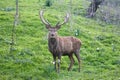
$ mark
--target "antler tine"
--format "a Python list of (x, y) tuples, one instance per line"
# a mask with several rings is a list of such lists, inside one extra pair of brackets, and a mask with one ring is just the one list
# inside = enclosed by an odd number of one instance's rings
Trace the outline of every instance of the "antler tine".
[(50, 25), (50, 23), (44, 19), (43, 15), (44, 11), (42, 10), (39, 12), (40, 18), (45, 25)]
[(65, 17), (64, 22), (61, 24), (58, 25), (60, 26), (68, 22), (70, 14), (68, 12)]

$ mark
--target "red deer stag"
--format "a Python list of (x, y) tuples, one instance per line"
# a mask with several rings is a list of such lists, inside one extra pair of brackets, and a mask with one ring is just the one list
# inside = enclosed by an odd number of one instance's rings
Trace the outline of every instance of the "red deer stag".
[[(71, 69), (74, 63), (73, 54), (74, 53), (78, 60), (79, 70), (80, 73), (80, 57), (79, 53), (81, 45), (81, 41), (78, 39), (74, 37), (70, 36), (65, 37), (61, 37), (57, 35), (57, 30), (58, 30), (62, 27), (60, 26), (68, 22), (69, 16), (68, 12), (64, 20), (64, 22), (60, 24), (59, 22), (57, 23), (55, 27), (52, 27), (49, 22), (44, 19), (43, 14), (45, 12), (41, 11), (40, 12), (40, 18), (45, 25), (49, 32), (48, 35), (48, 44), (49, 50), (52, 54), (53, 55), (54, 63), (55, 70), (59, 73), (60, 69), (60, 64), (61, 56), (63, 56), (67, 55), (70, 59), (71, 62), (69, 66), (68, 71)], [(58, 57), (58, 61), (56, 65), (56, 57)], [(57, 70), (56, 68), (57, 66)]]

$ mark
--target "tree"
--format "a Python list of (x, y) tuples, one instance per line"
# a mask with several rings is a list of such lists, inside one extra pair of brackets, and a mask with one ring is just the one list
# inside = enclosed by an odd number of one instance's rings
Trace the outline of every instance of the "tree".
[(109, 24), (114, 24), (119, 26), (120, 22), (120, 10), (119, 12), (120, 8), (120, 0), (105, 0), (101, 7), (99, 9), (96, 13), (95, 19), (96, 18), (98, 20), (100, 20), (104, 21)]
[(94, 17), (95, 13), (99, 7), (99, 5), (105, 0), (93, 0), (90, 5), (87, 11), (87, 17)]
[(13, 47), (15, 43), (15, 27), (17, 26), (18, 22), (19, 13), (18, 4), (18, 0), (16, 0), (16, 11), (15, 18), (12, 29), (11, 40), (10, 49), (10, 53), (12, 53)]

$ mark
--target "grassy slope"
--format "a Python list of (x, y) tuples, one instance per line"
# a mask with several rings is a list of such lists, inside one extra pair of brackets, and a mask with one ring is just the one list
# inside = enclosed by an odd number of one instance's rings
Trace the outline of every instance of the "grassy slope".
[[(15, 11), (15, 4), (14, 0), (10, 0), (12, 1), (10, 2), (8, 0), (4, 0), (0, 1), (0, 80), (47, 80), (94, 80), (92, 79), (99, 80), (99, 79), (106, 80), (116, 80), (120, 79), (120, 46), (119, 48), (120, 42), (120, 38), (119, 36), (120, 32), (120, 28), (117, 27), (113, 25), (108, 25), (102, 22), (98, 22), (94, 20), (88, 19), (82, 16), (83, 12), (83, 4), (81, 4), (82, 0), (74, 1), (73, 6), (73, 12), (71, 13), (75, 13), (76, 9), (80, 9), (77, 14), (82, 14), (80, 15), (73, 15), (72, 18), (72, 26), (70, 29), (70, 22), (62, 27), (59, 31), (59, 35), (64, 36), (70, 36), (70, 35), (74, 36), (74, 33), (76, 29), (80, 30), (80, 32), (79, 36), (75, 36), (81, 39), (83, 44), (81, 50), (81, 61), (82, 59), (81, 67), (81, 71), (80, 73), (76, 72), (78, 67), (76, 58), (74, 57), (76, 62), (74, 66), (72, 71), (68, 72), (67, 69), (69, 62), (69, 61), (68, 57), (63, 57), (62, 59), (61, 68), (61, 72), (62, 73), (58, 74), (53, 70), (53, 64), (51, 63), (52, 59), (52, 56), (48, 50), (47, 45), (47, 31), (44, 26), (41, 22), (39, 18), (38, 11), (43, 8), (46, 9), (45, 16), (52, 24), (53, 25), (58, 22), (57, 21), (57, 20), (62, 21), (61, 17), (63, 17), (63, 15), (66, 9), (68, 10), (68, 6), (65, 6), (69, 3), (68, 2), (67, 0), (65, 5), (61, 4), (56, 3), (51, 7), (50, 8), (43, 6), (45, 2), (46, 1), (37, 2), (40, 0), (20, 0), (20, 17), (19, 24), (16, 28), (16, 43), (13, 54), (9, 54), (9, 49), (10, 45), (9, 44), (11, 40), (11, 32), (13, 24)], [(100, 48), (99, 52), (95, 49)]]

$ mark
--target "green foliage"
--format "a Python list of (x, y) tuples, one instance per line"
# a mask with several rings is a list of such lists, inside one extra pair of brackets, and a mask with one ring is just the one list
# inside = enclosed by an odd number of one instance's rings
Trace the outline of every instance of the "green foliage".
[[(120, 28), (114, 25), (110, 25), (100, 21), (91, 20), (84, 17), (85, 11), (82, 2), (88, 2), (84, 0), (76, 0), (72, 5), (72, 25), (71, 25), (70, 21), (66, 24), (62, 26), (58, 33), (61, 36), (74, 36), (82, 40), (82, 45), (80, 53), (81, 59), (81, 71), (79, 74), (78, 69), (78, 65), (76, 57), (74, 55), (75, 63), (72, 70), (73, 71), (68, 72), (67, 69), (70, 62), (70, 60), (66, 57), (62, 57), (61, 67), (61, 71), (59, 74), (55, 72), (54, 67), (52, 63), (53, 59), (51, 53), (49, 52), (47, 44), (48, 44), (47, 39), (47, 30), (45, 29), (45, 25), (40, 21), (38, 12), (43, 8), (45, 9), (44, 17), (54, 26), (58, 21), (62, 22), (64, 20), (63, 18), (65, 13), (68, 8), (69, 0), (66, 0), (66, 4), (61, 4), (56, 1), (55, 0), (51, 7), (48, 7), (44, 6), (45, 1), (43, 0), (38, 1), (40, 2), (33, 0), (20, 0), (19, 3), (20, 14), (19, 19), (19, 24), (16, 28), (16, 36), (15, 38), (16, 42), (13, 53), (9, 54), (9, 50), (11, 41), (11, 32), (13, 24), (15, 11), (15, 4), (14, 0), (11, 0), (8, 5), (8, 0), (3, 0), (1, 1), (0, 2), (0, 80), (119, 80), (120, 78), (120, 38), (119, 36), (120, 32)], [(79, 35), (75, 36), (76, 29), (78, 32), (79, 30)], [(69, 27), (72, 26), (71, 28)]]

